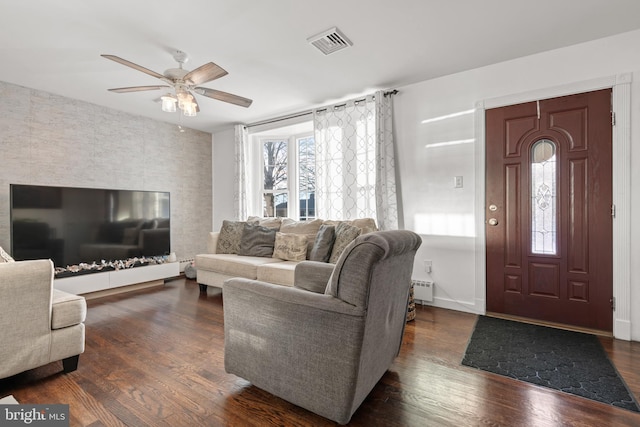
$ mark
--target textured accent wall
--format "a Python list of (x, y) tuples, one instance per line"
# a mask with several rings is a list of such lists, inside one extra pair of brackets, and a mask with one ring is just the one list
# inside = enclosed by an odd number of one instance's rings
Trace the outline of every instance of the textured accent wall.
[(10, 245), (9, 183), (139, 190), (169, 191), (171, 195), (171, 245), (180, 260), (190, 258), (206, 249), (206, 237), (211, 228), (212, 216), (212, 134), (188, 129), (181, 132), (173, 125), (36, 90), (0, 82), (0, 204), (0, 245), (8, 250)]

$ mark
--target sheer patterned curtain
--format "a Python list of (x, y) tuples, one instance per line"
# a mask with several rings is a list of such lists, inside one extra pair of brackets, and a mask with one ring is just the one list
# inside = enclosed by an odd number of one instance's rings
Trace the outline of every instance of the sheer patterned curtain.
[(398, 228), (396, 186), (395, 185), (395, 161), (392, 122), (392, 101), (381, 92), (377, 92), (374, 96), (315, 111), (314, 116), (316, 159), (316, 215), (321, 218), (332, 219), (352, 219), (366, 217), (376, 218), (379, 229), (394, 229)]
[(247, 128), (243, 125), (235, 125), (235, 175), (234, 196), (235, 214), (236, 220), (243, 220), (247, 218), (248, 212), (248, 198), (247, 196), (249, 179), (247, 165), (247, 161), (249, 157), (249, 141)]
[(382, 230), (398, 229), (398, 202), (396, 190), (395, 149), (395, 143), (393, 135), (393, 97), (390, 95), (386, 95), (380, 91), (375, 93), (376, 115), (376, 207), (378, 227)]

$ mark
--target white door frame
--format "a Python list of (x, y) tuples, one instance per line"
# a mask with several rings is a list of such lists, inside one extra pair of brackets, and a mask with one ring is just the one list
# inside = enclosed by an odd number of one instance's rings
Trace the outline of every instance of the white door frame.
[(615, 302), (615, 309), (613, 313), (613, 334), (616, 339), (631, 340), (631, 320), (630, 316), (631, 298), (630, 264), (631, 244), (631, 152), (631, 91), (632, 73), (625, 73), (596, 79), (495, 98), (482, 100), (476, 103), (475, 122), (476, 207), (475, 212), (477, 234), (476, 239), (476, 269), (475, 312), (486, 313), (486, 267), (485, 202), (486, 198), (485, 165), (486, 144), (485, 139), (485, 110), (521, 103), (610, 88), (613, 94), (612, 107), (615, 119), (612, 138), (612, 195), (615, 208), (615, 215), (613, 223), (613, 294)]

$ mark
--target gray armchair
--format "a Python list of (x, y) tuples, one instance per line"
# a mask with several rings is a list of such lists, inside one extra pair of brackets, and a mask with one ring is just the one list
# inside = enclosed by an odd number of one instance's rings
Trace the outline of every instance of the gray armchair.
[(60, 291), (53, 288), (53, 264), (51, 260), (32, 260), (24, 261), (0, 263), (0, 343), (0, 379), (62, 359), (64, 372), (71, 372), (77, 368), (79, 355), (84, 351), (85, 339), (84, 321), (86, 316), (86, 305), (85, 298)]
[(301, 407), (342, 424), (347, 422), (392, 363), (400, 350), (406, 319), (407, 305), (415, 253), (421, 243), (420, 237), (413, 232), (403, 230), (374, 232), (360, 236), (347, 247), (332, 270), (328, 270), (323, 263), (303, 262), (297, 267), (294, 288), (239, 278), (229, 279), (224, 283), (225, 371), (246, 379), (256, 386)]

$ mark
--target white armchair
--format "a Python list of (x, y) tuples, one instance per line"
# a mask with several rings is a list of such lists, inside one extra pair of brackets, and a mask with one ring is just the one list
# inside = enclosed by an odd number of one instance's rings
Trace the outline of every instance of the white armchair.
[(24, 261), (0, 263), (0, 343), (0, 379), (62, 359), (65, 373), (73, 371), (77, 368), (80, 353), (84, 353), (85, 336), (84, 321), (86, 317), (86, 303), (83, 297), (66, 293), (53, 288), (53, 263), (49, 260)]

